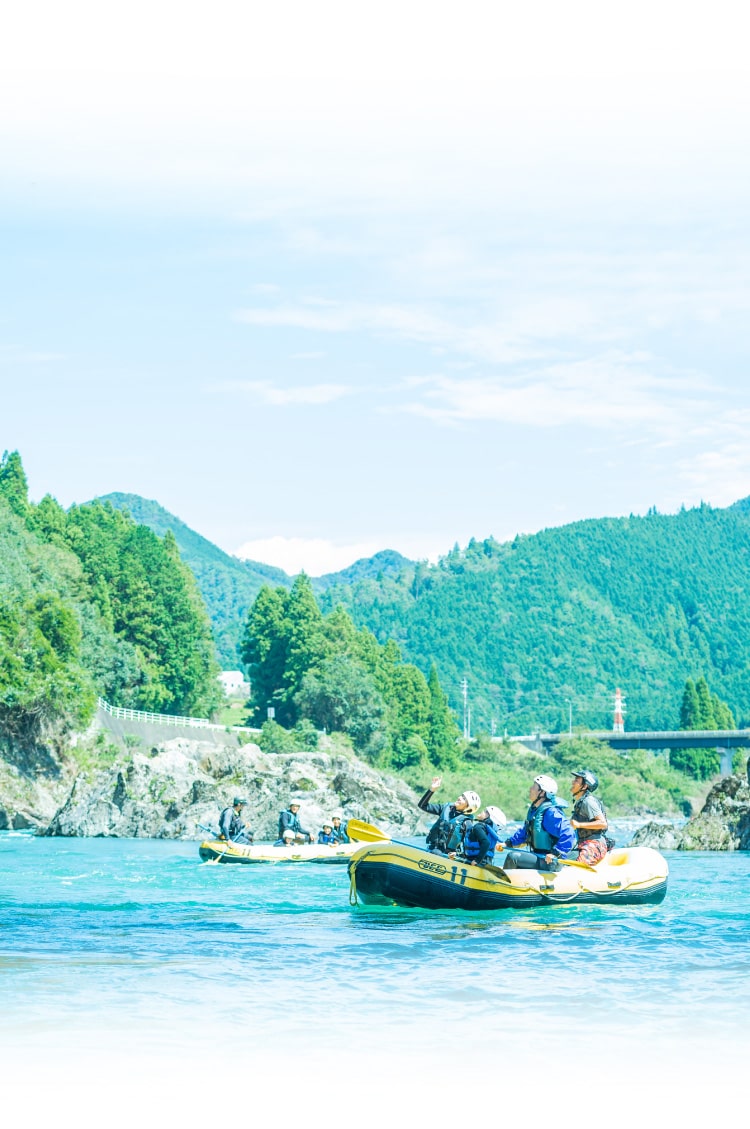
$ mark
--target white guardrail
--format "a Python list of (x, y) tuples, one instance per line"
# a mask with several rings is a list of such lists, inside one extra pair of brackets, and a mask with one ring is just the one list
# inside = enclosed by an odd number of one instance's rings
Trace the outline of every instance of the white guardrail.
[(260, 732), (260, 730), (239, 726), (228, 726), (212, 723), (209, 719), (172, 715), (167, 715), (114, 706), (99, 696), (97, 700), (97, 706), (114, 718), (152, 723), (171, 726), (180, 726), (218, 730), (225, 730), (229, 728), (233, 730), (251, 732)]

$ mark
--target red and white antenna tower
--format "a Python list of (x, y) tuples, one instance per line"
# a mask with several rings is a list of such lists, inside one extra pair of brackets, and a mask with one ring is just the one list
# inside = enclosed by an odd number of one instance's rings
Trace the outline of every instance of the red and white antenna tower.
[(618, 733), (624, 733), (624, 714), (626, 710), (622, 693), (619, 687), (615, 690), (614, 709), (614, 717), (613, 732)]

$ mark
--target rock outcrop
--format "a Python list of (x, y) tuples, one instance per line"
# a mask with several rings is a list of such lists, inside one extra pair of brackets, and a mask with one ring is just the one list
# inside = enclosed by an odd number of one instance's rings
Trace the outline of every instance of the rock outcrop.
[(637, 832), (633, 840), (633, 845), (652, 846), (663, 849), (694, 850), (750, 850), (750, 786), (745, 775), (730, 775), (717, 782), (710, 791), (701, 811), (680, 828), (658, 823), (649, 823)]
[(255, 744), (221, 747), (196, 740), (176, 739), (164, 741), (147, 752), (128, 750), (110, 767), (81, 772), (45, 832), (50, 835), (176, 838), (204, 838), (200, 825), (216, 828), (219, 811), (237, 795), (247, 799), (244, 817), (259, 841), (276, 839), (279, 812), (293, 799), (299, 803), (302, 826), (315, 832), (335, 813), (375, 823), (391, 834), (411, 835), (419, 826), (416, 794), (400, 780), (380, 774), (355, 757), (330, 745), (310, 752), (287, 754), (266, 754)]

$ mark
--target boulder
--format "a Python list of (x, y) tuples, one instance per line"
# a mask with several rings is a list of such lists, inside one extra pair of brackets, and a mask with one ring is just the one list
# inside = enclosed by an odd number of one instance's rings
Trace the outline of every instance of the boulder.
[(256, 744), (220, 747), (178, 737), (153, 747), (147, 752), (128, 750), (108, 767), (80, 773), (45, 831), (48, 835), (177, 838), (205, 838), (201, 825), (217, 828), (219, 812), (237, 796), (247, 800), (244, 817), (259, 842), (276, 839), (279, 813), (293, 800), (299, 803), (301, 825), (315, 834), (338, 811), (344, 820), (355, 817), (376, 824), (389, 834), (411, 835), (419, 825), (416, 793), (396, 777), (384, 776), (357, 758), (333, 748), (287, 754), (266, 754)]
[(721, 779), (712, 787), (700, 812), (694, 816), (680, 829), (670, 825), (651, 823), (640, 829), (633, 838), (633, 845), (648, 846), (664, 849), (725, 851), (734, 850), (750, 850), (750, 786), (744, 775), (730, 775)]

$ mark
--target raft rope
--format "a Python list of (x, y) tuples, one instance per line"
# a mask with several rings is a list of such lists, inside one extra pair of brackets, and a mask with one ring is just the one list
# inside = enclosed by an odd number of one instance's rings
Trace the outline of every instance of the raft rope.
[(349, 868), (350, 883), (349, 902), (350, 906), (356, 906), (358, 902), (356, 884), (356, 869), (358, 864), (358, 860), (356, 861), (350, 861)]

